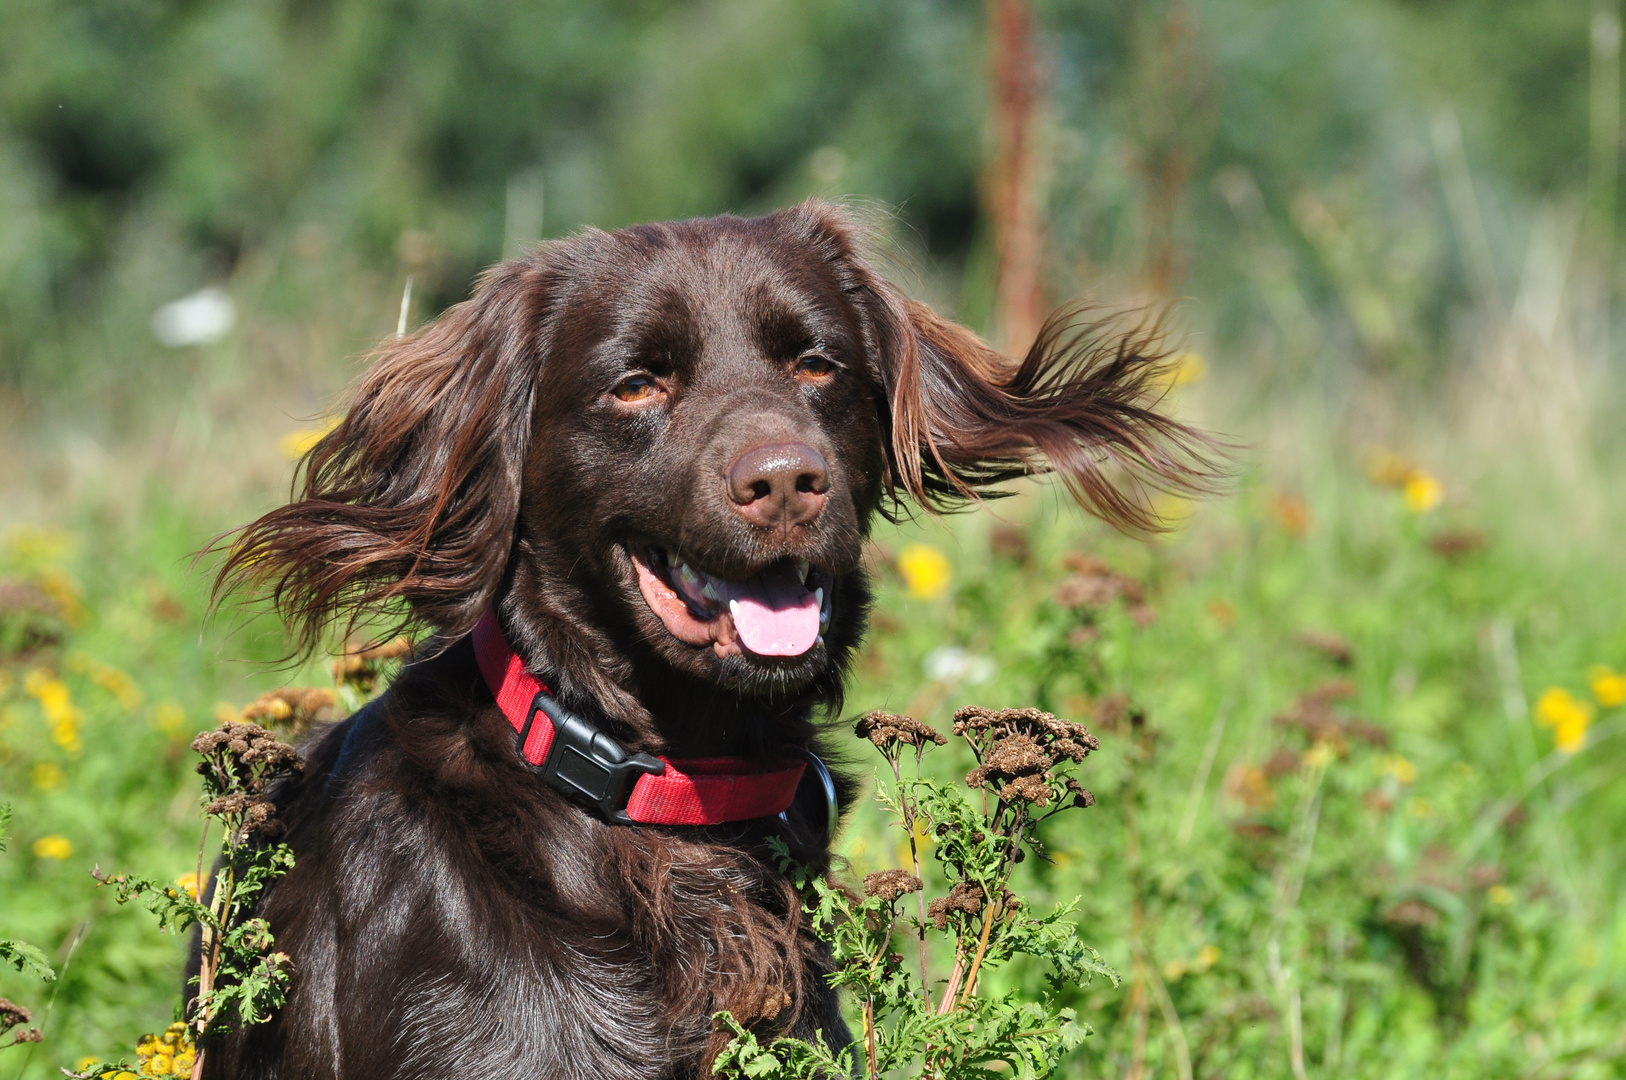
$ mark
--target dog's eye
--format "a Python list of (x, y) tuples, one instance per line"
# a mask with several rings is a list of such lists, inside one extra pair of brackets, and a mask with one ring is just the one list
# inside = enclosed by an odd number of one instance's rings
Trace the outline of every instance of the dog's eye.
[(835, 364), (825, 356), (815, 353), (811, 353), (800, 358), (796, 366), (795, 372), (798, 378), (811, 379), (822, 379), (834, 373), (835, 369)]
[(635, 374), (621, 381), (612, 391), (617, 398), (626, 402), (633, 402), (646, 400), (662, 392), (663, 388), (655, 378), (647, 374)]

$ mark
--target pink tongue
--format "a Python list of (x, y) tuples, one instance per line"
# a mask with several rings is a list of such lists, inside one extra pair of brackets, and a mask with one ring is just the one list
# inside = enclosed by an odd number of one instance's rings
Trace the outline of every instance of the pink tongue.
[(766, 656), (794, 656), (807, 652), (815, 643), (819, 629), (819, 604), (814, 594), (806, 590), (792, 569), (785, 567), (772, 567), (744, 582), (727, 584), (734, 627), (743, 645), (753, 653)]

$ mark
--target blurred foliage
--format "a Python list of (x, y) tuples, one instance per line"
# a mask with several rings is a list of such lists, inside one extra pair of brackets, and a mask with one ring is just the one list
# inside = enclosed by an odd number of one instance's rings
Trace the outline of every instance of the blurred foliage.
[[(526, 242), (584, 226), (768, 207), (814, 192), (862, 196), (892, 207), (935, 271), (964, 280), (937, 290), (974, 322), (985, 320), (991, 268), (978, 206), (985, 122), (983, 5), (969, 0), (619, 0), (492, 3), (221, 0), (2, 1), (0, 48), (0, 384), (28, 394), (83, 386), (111, 370), (173, 372), (143, 340), (152, 308), (202, 285), (244, 278), (252, 265), (338, 260), (394, 280), (416, 274), (421, 308), (432, 312), (462, 297), (479, 269)], [(1434, 110), (1455, 102), (1474, 162), (1497, 197), (1517, 203), (1578, 188), (1588, 161), (1588, 12), (1583, 4), (1439, 0), (1359, 0), (1284, 5), (1263, 0), (1040, 0), (1055, 293), (1096, 287), (1103, 267), (1132, 270), (1164, 231), (1177, 234), (1189, 285), (1236, 334), (1249, 319), (1261, 245), (1287, 248), (1289, 280), (1337, 324), (1351, 275), (1399, 273), (1405, 347), (1432, 358), (1465, 278), (1452, 256), (1425, 129)], [(1329, 230), (1303, 226), (1296, 199), (1325, 190), (1322, 220), (1373, 226), (1364, 252), (1329, 257)]]

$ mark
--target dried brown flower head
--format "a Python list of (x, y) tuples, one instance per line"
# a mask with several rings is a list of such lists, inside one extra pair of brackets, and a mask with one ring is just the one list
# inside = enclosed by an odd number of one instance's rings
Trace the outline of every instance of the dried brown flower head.
[(1321, 653), (1341, 667), (1350, 667), (1353, 663), (1355, 658), (1353, 646), (1343, 637), (1331, 631), (1308, 629), (1297, 634), (1299, 642), (1309, 648)]
[(1130, 615), (1140, 626), (1152, 622), (1156, 614), (1145, 604), (1145, 589), (1140, 581), (1119, 573), (1098, 558), (1082, 553), (1073, 553), (1065, 557), (1064, 563), (1073, 573), (1062, 581), (1054, 593), (1055, 600), (1064, 607), (1094, 609), (1105, 607), (1122, 598)]
[(16, 1004), (4, 998), (0, 998), (0, 1033), (20, 1024), (28, 1023), (31, 1019), (31, 1013), (27, 1008)]
[(1341, 755), (1347, 752), (1349, 739), (1358, 739), (1380, 748), (1388, 746), (1388, 735), (1385, 730), (1367, 721), (1341, 716), (1333, 705), (1336, 701), (1354, 696), (1358, 689), (1349, 680), (1338, 679), (1325, 682), (1301, 695), (1288, 710), (1273, 719), (1276, 726), (1301, 730), (1311, 742), (1326, 742)]
[(985, 897), (982, 888), (973, 882), (961, 881), (955, 884), (946, 896), (932, 900), (927, 909), (927, 916), (939, 930), (947, 930), (950, 915), (957, 912), (973, 917), (981, 912)]
[(855, 734), (870, 741), (883, 752), (890, 746), (898, 744), (921, 748), (929, 744), (942, 745), (946, 743), (946, 738), (928, 725), (911, 717), (879, 711), (873, 711), (863, 715), (855, 724)]
[(900, 896), (921, 890), (923, 886), (920, 878), (904, 870), (895, 869), (876, 872), (866, 875), (864, 879), (864, 891), (866, 896), (877, 897), (889, 903), (896, 900)]
[(953, 732), (967, 738), (975, 745), (990, 744), (1016, 734), (1026, 735), (1038, 743), (1055, 761), (1064, 758), (1081, 763), (1089, 753), (1099, 749), (1099, 741), (1084, 726), (1035, 708), (992, 710), (977, 706), (967, 706), (955, 712)]
[(315, 725), (332, 720), (338, 699), (331, 689), (319, 687), (286, 687), (264, 693), (253, 703), (243, 710), (241, 719), (266, 723), (282, 728), (297, 738)]
[(1073, 795), (1072, 805), (1078, 808), (1088, 808), (1095, 805), (1094, 795), (1076, 779), (1069, 778), (1066, 782), (1066, 790)]
[(391, 641), (371, 647), (363, 647), (352, 642), (347, 644), (346, 652), (332, 663), (332, 669), (335, 682), (348, 684), (363, 694), (371, 693), (375, 689), (384, 668), (389, 662), (402, 659), (410, 653), (412, 646), (410, 641), (402, 636)]

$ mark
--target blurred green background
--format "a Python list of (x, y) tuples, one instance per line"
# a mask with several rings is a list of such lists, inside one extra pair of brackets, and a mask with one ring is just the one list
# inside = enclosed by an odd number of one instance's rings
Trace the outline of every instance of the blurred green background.
[[(775, 207), (812, 195), (850, 200), (876, 223), (907, 289), (1008, 346), (1020, 346), (1038, 308), (1081, 295), (1118, 309), (1172, 305), (1183, 350), (1169, 407), (1242, 443), (1236, 491), (1202, 506), (1166, 503), (1172, 534), (1150, 543), (1106, 535), (1038, 484), (990, 511), (878, 531), (879, 619), (848, 708), (888, 705), (941, 724), (956, 704), (1041, 704), (1099, 727), (1095, 807), (1030, 875), (1035, 893), (1084, 897), (1088, 936), (1126, 978), (1077, 995), (1096, 1034), (1065, 1067), (1074, 1076), (1617, 1076), (1626, 1073), (1625, 718), (1626, 628), (1619, 243), (1621, 36), (1618, 0), (988, 0), (473, 1), (0, 0), (0, 800), (14, 805), (13, 844), (0, 858), (0, 934), (36, 941), (66, 974), (49, 986), (0, 971), (0, 993), (49, 1015), (43, 1045), (0, 1051), (0, 1076), (48, 1077), (87, 1054), (117, 1055), (170, 1018), (180, 946), (93, 889), (88, 865), (178, 874), (196, 859), (189, 734), (275, 685), (326, 680), (321, 663), (293, 673), (256, 663), (280, 655), (280, 628), (230, 609), (205, 624), (206, 584), (189, 555), (286, 495), (292, 463), (374, 339), (433, 318), (495, 260), (585, 226)], [(870, 816), (845, 841), (859, 871), (893, 864)]]

